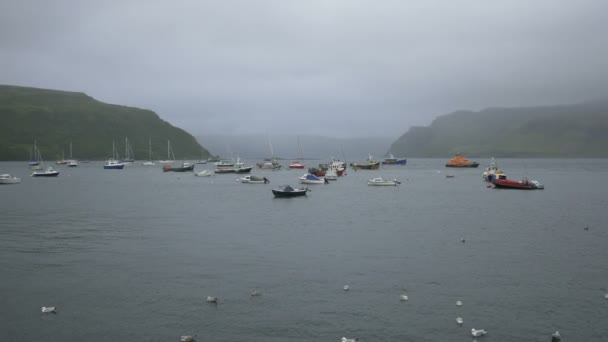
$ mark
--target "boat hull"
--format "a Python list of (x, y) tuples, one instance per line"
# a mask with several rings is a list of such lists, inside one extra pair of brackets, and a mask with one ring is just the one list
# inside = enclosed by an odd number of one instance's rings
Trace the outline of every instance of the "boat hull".
[(496, 187), (494, 188), (506, 189), (529, 190), (539, 190), (544, 189), (544, 186), (539, 183), (535, 181), (516, 181), (505, 179), (494, 179), (490, 182)]
[(280, 198), (284, 198), (299, 197), (306, 196), (307, 192), (307, 190), (298, 190), (286, 192), (278, 190), (273, 189), (272, 192), (275, 197)]
[(356, 170), (378, 170), (380, 166), (380, 162), (376, 162), (376, 163), (365, 164), (353, 163), (351, 165), (352, 168)]
[(407, 161), (406, 159), (399, 159), (395, 160), (386, 160), (382, 161), (382, 164), (385, 165), (406, 165)]
[(163, 167), (163, 171), (166, 172), (187, 172), (194, 171), (194, 165), (189, 165), (191, 166), (179, 167)]
[(59, 174), (58, 170), (53, 172), (34, 172), (32, 175), (32, 177), (57, 177)]
[(457, 168), (476, 168), (480, 165), (478, 164), (480, 163), (474, 162), (470, 164), (450, 164), (448, 163), (444, 166), (448, 167)]
[(124, 167), (124, 165), (120, 164), (116, 165), (104, 165), (103, 168), (106, 169), (123, 169)]

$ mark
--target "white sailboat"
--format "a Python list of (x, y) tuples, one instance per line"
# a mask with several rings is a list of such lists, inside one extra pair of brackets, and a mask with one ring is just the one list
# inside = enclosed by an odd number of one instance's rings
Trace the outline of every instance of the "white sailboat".
[(112, 152), (112, 158), (109, 159), (103, 167), (105, 169), (123, 169), (125, 165), (122, 163), (118, 161), (118, 154), (115, 147), (114, 141), (113, 140), (112, 147), (113, 151)]
[(31, 176), (34, 177), (56, 177), (59, 175), (59, 171), (54, 170), (53, 168), (49, 166), (45, 171), (45, 165), (43, 160), (41, 156), (40, 150), (37, 150), (38, 156), (37, 160), (38, 159), (42, 167), (42, 170), (37, 171), (39, 170), (33, 172)]
[(175, 162), (175, 158), (172, 150), (170, 140), (167, 140), (167, 160), (159, 160), (159, 163), (164, 164), (169, 164)]
[(68, 167), (78, 167), (78, 161), (74, 159), (73, 160), (72, 149), (72, 141), (70, 141), (70, 159), (68, 161)]
[(125, 138), (125, 158), (119, 161), (124, 165), (131, 165), (135, 160), (134, 161), (133, 151), (129, 143), (129, 142), (128, 138)]
[(145, 162), (141, 165), (148, 166), (154, 166), (155, 164), (152, 160), (151, 143), (151, 139), (149, 139), (149, 157), (148, 161)]

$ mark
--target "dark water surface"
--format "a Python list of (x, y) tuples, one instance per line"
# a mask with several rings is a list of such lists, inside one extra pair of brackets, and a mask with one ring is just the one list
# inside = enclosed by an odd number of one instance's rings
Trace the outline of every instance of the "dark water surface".
[[(30, 178), (26, 163), (0, 163), (0, 172), (22, 176), (22, 184), (0, 186), (0, 341), (178, 341), (180, 335), (197, 334), (202, 341), (339, 341), (342, 336), (357, 337), (362, 341), (471, 341), (470, 327), (487, 329), (484, 341), (550, 341), (552, 332), (560, 330), (563, 341), (607, 341), (608, 333), (608, 229), (608, 160), (553, 160), (505, 159), (498, 162), (513, 179), (526, 175), (545, 184), (544, 191), (489, 190), (481, 178), (482, 169), (445, 170), (442, 159), (411, 159), (405, 167), (392, 167), (377, 171), (350, 171), (333, 184), (312, 186), (308, 198), (273, 199), (270, 188), (282, 184), (296, 185), (302, 171), (255, 171), (271, 180), (269, 185), (237, 184), (235, 175), (219, 175), (208, 178), (193, 177), (191, 173), (164, 173), (157, 167), (130, 166), (123, 170), (104, 170), (98, 161), (74, 169), (62, 168), (58, 179)], [(367, 187), (366, 180), (379, 175), (404, 181), (399, 187)], [(40, 306), (58, 306), (58, 315), (40, 313)], [(208, 295), (220, 297), (219, 306), (204, 302)], [(264, 295), (251, 298), (250, 291), (260, 289)], [(410, 301), (400, 302), (399, 295), (406, 291)], [(463, 316), (464, 326), (456, 326), (455, 317)], [(352, 288), (348, 293), (341, 290), (346, 283)]]

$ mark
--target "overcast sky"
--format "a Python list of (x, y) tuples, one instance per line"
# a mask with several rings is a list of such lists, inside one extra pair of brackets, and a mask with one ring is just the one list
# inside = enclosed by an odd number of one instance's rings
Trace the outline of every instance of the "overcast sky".
[(608, 85), (608, 1), (564, 0), (431, 1), (285, 0), (150, 1), (120, 0), (114, 1), (0, 0), (0, 83), (85, 92), (98, 100), (154, 110), (164, 119), (195, 134), (273, 132), (346, 136), (392, 136), (396, 138), (413, 125), (427, 125), (438, 115), (460, 109), (566, 103), (606, 97)]

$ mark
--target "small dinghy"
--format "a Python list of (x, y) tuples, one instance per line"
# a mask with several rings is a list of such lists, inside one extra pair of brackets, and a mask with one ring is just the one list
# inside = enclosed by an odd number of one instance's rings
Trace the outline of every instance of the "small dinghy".
[(368, 180), (368, 185), (371, 186), (395, 186), (402, 183), (395, 179), (391, 180), (387, 180), (381, 177), (378, 177)]
[(472, 328), (471, 331), (471, 335), (474, 337), (478, 337), (486, 335), (487, 333), (484, 329), (480, 329), (478, 330), (474, 328)]
[(41, 309), (41, 312), (44, 313), (56, 313), (56, 308), (54, 306), (50, 307), (44, 307), (44, 305)]
[(457, 317), (456, 320), (456, 321), (458, 325), (462, 325), (463, 323), (463, 319), (461, 317)]
[(208, 170), (204, 170), (194, 174), (195, 176), (202, 177), (208, 177), (213, 175), (214, 173)]

